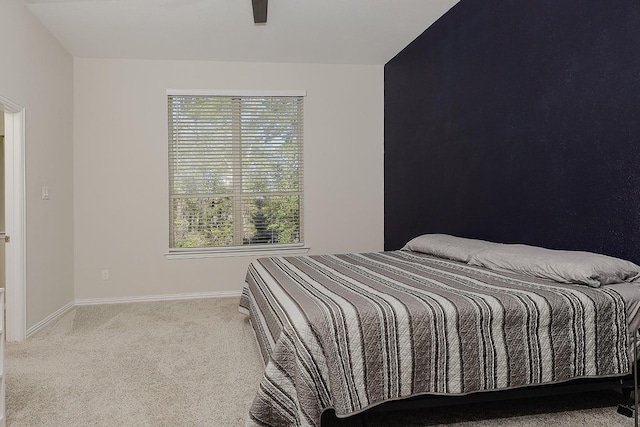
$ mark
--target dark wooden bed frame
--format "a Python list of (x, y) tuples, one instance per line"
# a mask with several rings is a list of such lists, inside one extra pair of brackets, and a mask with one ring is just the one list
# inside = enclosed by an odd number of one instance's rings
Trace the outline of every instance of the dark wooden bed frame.
[(605, 390), (621, 389), (623, 393), (622, 402), (618, 407), (618, 412), (628, 417), (633, 417), (635, 413), (631, 395), (634, 387), (634, 379), (632, 374), (622, 377), (616, 377), (593, 380), (594, 379), (584, 379), (574, 380), (561, 384), (530, 386), (512, 390), (479, 392), (461, 396), (422, 396), (384, 403), (360, 413), (344, 419), (338, 419), (332, 410), (323, 412), (321, 423), (321, 427), (367, 427), (366, 416), (375, 413), (398, 411), (409, 411), (435, 407), (465, 405), (469, 404), (531, 398)]

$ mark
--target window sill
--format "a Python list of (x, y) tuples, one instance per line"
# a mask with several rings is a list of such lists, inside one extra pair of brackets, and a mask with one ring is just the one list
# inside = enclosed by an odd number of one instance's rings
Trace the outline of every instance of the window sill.
[(260, 257), (269, 256), (280, 256), (303, 255), (309, 252), (310, 248), (303, 245), (271, 246), (264, 247), (248, 246), (241, 246), (221, 248), (197, 248), (171, 249), (164, 255), (168, 259), (188, 259), (211, 258), (247, 256), (256, 256)]

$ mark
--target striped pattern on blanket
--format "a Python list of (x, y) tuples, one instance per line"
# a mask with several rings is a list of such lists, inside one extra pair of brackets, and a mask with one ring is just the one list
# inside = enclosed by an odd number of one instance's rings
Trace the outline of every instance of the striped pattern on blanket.
[(265, 363), (265, 373), (251, 408), (247, 425), (292, 426), (318, 426), (323, 409), (334, 408), (338, 416), (345, 416), (391, 399), (428, 393), (458, 394), (564, 381), (581, 377), (622, 375), (629, 371), (626, 313), (622, 297), (612, 289), (563, 284), (502, 273), (407, 251), (392, 251), (379, 253), (265, 258), (253, 262), (248, 270), (241, 306), (249, 313)]

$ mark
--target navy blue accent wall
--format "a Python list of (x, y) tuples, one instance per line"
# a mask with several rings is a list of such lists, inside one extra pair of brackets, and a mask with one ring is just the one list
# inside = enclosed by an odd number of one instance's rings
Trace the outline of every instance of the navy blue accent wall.
[(462, 0), (385, 66), (385, 250), (398, 249), (411, 238), (423, 233), (444, 233), (504, 242), (518, 242), (560, 249), (590, 250), (640, 262), (640, 1), (636, 0), (520, 0)]

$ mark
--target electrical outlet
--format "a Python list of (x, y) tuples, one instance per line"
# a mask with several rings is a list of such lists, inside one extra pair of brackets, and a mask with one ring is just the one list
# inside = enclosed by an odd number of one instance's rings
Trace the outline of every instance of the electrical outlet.
[(109, 278), (110, 271), (107, 269), (103, 269), (101, 273), (102, 280), (108, 280)]

